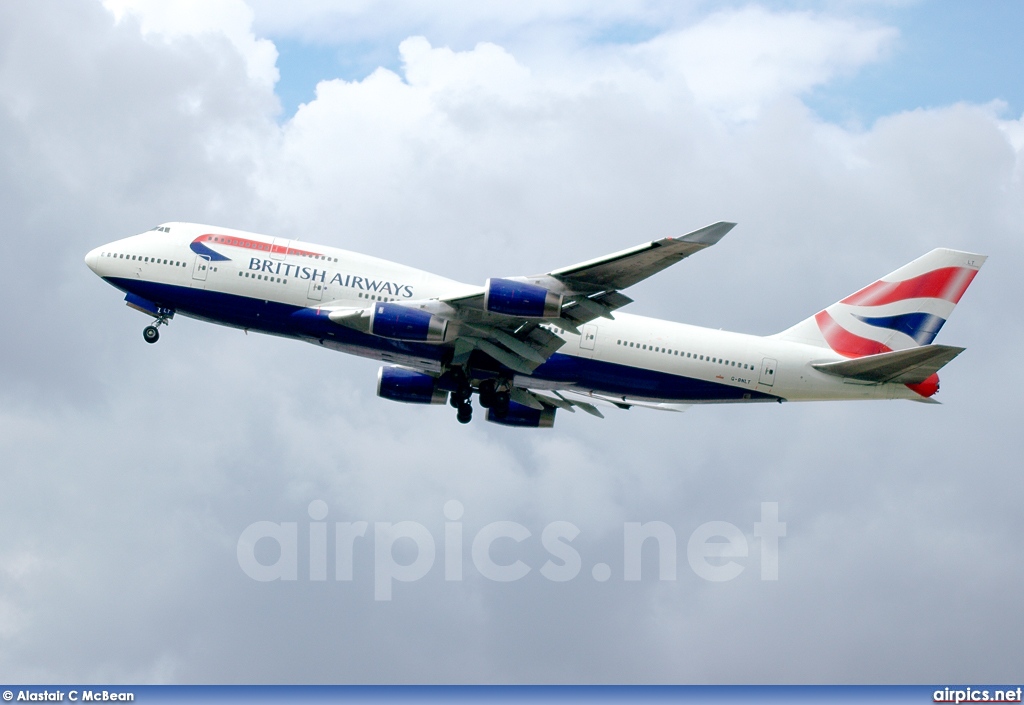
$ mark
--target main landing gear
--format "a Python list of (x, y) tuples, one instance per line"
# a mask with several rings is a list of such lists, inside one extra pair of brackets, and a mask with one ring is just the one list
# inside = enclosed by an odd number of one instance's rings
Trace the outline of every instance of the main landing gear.
[(490, 409), (496, 417), (502, 418), (507, 414), (511, 400), (509, 391), (506, 384), (493, 379), (489, 379), (481, 382), (478, 388), (480, 403), (483, 408)]
[(449, 401), (450, 405), (457, 410), (457, 420), (463, 424), (468, 424), (472, 419), (473, 411), (472, 398), (474, 393), (478, 393), (480, 406), (491, 411), (492, 415), (498, 418), (504, 418), (508, 412), (511, 401), (511, 385), (508, 379), (484, 379), (474, 388), (470, 376), (464, 367), (451, 367), (448, 383), (454, 382), (455, 389), (450, 392)]
[(458, 385), (456, 390), (451, 392), (449, 400), (450, 405), (457, 409), (457, 420), (463, 424), (467, 424), (471, 421), (473, 412), (472, 403), (472, 388), (464, 372), (460, 372), (458, 379)]
[(143, 335), (145, 341), (150, 344), (156, 343), (160, 339), (160, 334), (158, 328), (159, 326), (168, 324), (168, 318), (165, 316), (156, 317), (154, 324), (144, 328)]

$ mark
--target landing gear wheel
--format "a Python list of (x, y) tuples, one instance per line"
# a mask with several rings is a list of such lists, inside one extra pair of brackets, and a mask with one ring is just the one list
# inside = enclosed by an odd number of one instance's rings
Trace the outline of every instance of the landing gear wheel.
[(479, 395), (479, 400), (481, 407), (488, 409), (494, 406), (496, 398), (496, 383), (492, 380), (486, 380), (481, 382), (478, 389)]
[(454, 408), (459, 409), (463, 406), (470, 404), (472, 397), (472, 388), (467, 384), (452, 392), (449, 399), (450, 405)]
[(504, 418), (508, 412), (511, 400), (510, 393), (506, 391), (496, 392), (491, 407), (495, 415), (499, 418)]
[(157, 342), (160, 336), (158, 328), (155, 326), (148, 326), (143, 330), (144, 340), (148, 343), (152, 344)]
[(473, 411), (471, 403), (465, 402), (458, 406), (457, 417), (458, 422), (462, 424), (468, 424), (471, 420)]

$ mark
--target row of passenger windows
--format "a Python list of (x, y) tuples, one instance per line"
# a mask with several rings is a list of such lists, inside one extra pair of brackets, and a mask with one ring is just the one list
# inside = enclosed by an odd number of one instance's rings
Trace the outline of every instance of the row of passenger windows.
[(145, 262), (179, 267), (185, 267), (186, 263), (178, 261), (140, 256), (136, 255), (129, 255), (121, 253), (102, 253), (103, 257)]
[(251, 278), (259, 280), (271, 282), (272, 283), (287, 284), (287, 279), (285, 278), (269, 276), (265, 276), (262, 274), (253, 274), (249, 272), (245, 272), (239, 271), (239, 277)]
[(377, 301), (392, 302), (398, 300), (395, 298), (385, 297), (373, 294), (359, 292), (358, 297)]
[(617, 341), (617, 345), (640, 349), (703, 361), (749, 370), (753, 370), (754, 366), (749, 364), (696, 353), (687, 352), (650, 345), (625, 341), (621, 339)]

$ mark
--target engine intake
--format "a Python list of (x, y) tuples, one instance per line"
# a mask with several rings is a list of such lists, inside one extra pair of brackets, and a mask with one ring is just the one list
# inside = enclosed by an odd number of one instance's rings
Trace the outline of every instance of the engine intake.
[(375, 335), (392, 339), (423, 342), (444, 342), (449, 322), (426, 311), (398, 304), (386, 302), (379, 302), (373, 305), (370, 316), (370, 332)]
[(385, 366), (380, 368), (378, 376), (377, 395), (383, 398), (404, 403), (425, 404), (443, 404), (447, 402), (448, 392), (437, 388), (437, 379), (425, 373), (397, 366)]
[(545, 407), (542, 411), (511, 401), (507, 411), (503, 414), (498, 413), (495, 409), (489, 409), (486, 417), (486, 421), (506, 426), (538, 428), (549, 428), (553, 426), (556, 409), (552, 407)]
[(484, 306), (487, 311), (520, 317), (539, 318), (556, 318), (560, 316), (562, 305), (562, 296), (537, 285), (499, 278), (492, 278), (487, 280), (485, 287)]

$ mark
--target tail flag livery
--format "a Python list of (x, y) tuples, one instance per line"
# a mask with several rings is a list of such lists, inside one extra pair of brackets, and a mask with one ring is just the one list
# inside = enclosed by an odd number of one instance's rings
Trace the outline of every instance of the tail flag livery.
[[(879, 359), (877, 364), (889, 368), (900, 358), (891, 353), (932, 345), (933, 341), (987, 258), (982, 255), (946, 249), (935, 249), (779, 334), (780, 339), (829, 348), (843, 357), (851, 359), (884, 356), (890, 360)], [(908, 387), (928, 398), (938, 390), (938, 376), (933, 373), (925, 380), (906, 381)], [(846, 368), (837, 365), (836, 371)]]

